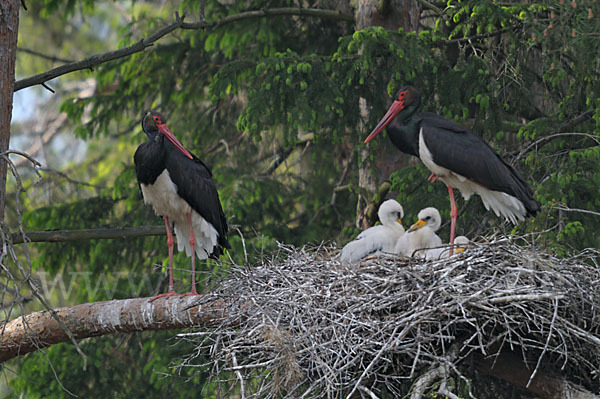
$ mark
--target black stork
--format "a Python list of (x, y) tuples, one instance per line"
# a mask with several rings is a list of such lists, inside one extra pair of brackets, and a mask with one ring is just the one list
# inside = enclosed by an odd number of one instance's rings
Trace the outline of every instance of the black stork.
[(152, 205), (156, 214), (163, 217), (166, 227), (169, 258), (169, 288), (167, 293), (159, 295), (151, 300), (166, 296), (176, 295), (173, 286), (173, 249), (174, 241), (171, 227), (173, 224), (179, 252), (185, 248), (186, 254), (192, 258), (192, 290), (187, 295), (197, 295), (195, 283), (195, 256), (201, 259), (216, 258), (223, 253), (223, 248), (230, 248), (226, 237), (228, 226), (210, 170), (201, 160), (184, 148), (167, 126), (165, 118), (158, 112), (148, 110), (142, 121), (142, 129), (149, 139), (138, 147), (134, 155), (135, 170), (145, 203)]
[(486, 209), (492, 209), (497, 216), (501, 215), (515, 224), (529, 215), (535, 215), (540, 208), (528, 185), (516, 170), (505, 162), (487, 143), (467, 129), (445, 118), (433, 113), (417, 112), (420, 105), (420, 93), (415, 87), (407, 86), (398, 91), (391, 106), (383, 117), (364, 142), (367, 143), (386, 127), (391, 141), (400, 151), (418, 157), (432, 173), (428, 180), (432, 182), (439, 178), (447, 185), (451, 203), (451, 225), (450, 244), (454, 243), (457, 215), (457, 211), (453, 188), (459, 189), (466, 201), (473, 194), (479, 194)]

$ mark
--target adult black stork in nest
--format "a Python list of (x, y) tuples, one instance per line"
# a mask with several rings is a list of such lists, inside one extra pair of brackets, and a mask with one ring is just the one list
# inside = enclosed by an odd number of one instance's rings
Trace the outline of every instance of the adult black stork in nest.
[(429, 180), (433, 182), (439, 178), (447, 185), (451, 203), (451, 223), (450, 244), (454, 243), (457, 215), (457, 210), (453, 188), (457, 188), (467, 201), (473, 193), (480, 196), (486, 209), (494, 211), (497, 216), (501, 215), (514, 224), (528, 215), (535, 215), (540, 208), (529, 187), (517, 170), (505, 162), (487, 143), (467, 129), (437, 114), (418, 111), (420, 104), (420, 93), (415, 87), (407, 86), (398, 91), (390, 108), (366, 139), (366, 144), (386, 127), (391, 141), (400, 151), (418, 157), (432, 173)]

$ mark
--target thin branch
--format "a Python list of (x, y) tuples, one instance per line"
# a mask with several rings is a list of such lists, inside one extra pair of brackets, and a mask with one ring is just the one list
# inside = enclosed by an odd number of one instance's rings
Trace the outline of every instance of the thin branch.
[(41, 83), (42, 87), (43, 87), (49, 91), (54, 94), (55, 92), (55, 90), (50, 87), (44, 82)]
[(475, 40), (485, 39), (501, 35), (507, 32), (517, 26), (513, 26), (505, 28), (500, 30), (488, 33), (473, 35), (473, 36), (451, 39), (441, 42), (446, 44), (451, 43), (460, 43), (469, 42)]
[[(243, 377), (239, 370), (234, 371), (240, 382), (240, 389), (241, 399), (246, 399), (245, 394), (244, 378)], [(232, 359), (232, 363), (234, 367), (238, 367), (238, 364), (235, 352), (232, 352), (231, 355)]]
[(592, 210), (581, 209), (575, 208), (571, 208), (564, 206), (552, 206), (551, 209), (555, 209), (564, 211), (569, 212), (575, 212), (589, 214), (597, 216), (600, 216), (600, 212), (590, 211)]
[[(80, 347), (75, 337), (63, 320), (59, 317), (57, 313), (40, 293), (39, 288), (31, 277), (31, 260), (26, 242), (24, 248), (25, 257), (27, 262), (27, 271), (21, 264), (10, 245), (13, 259), (22, 274), (24, 280), (30, 288), (33, 296), (39, 300), (49, 314), (52, 320), (58, 325), (65, 337), (65, 341), (70, 340), (76, 350), (83, 360), (83, 368), (85, 371), (87, 364), (87, 357)], [(17, 184), (17, 192), (15, 196), (16, 201), (15, 205), (15, 209), (18, 219), (19, 231), (23, 237), (24, 234), (22, 219), (22, 214), (20, 210), (20, 199), (21, 195), (24, 191), (21, 179), (16, 167), (9, 158), (8, 154), (12, 153), (20, 155), (28, 159), (33, 163), (35, 168), (40, 164), (28, 154), (14, 150), (6, 150), (2, 155), (10, 170)], [(27, 332), (31, 326), (24, 320), (22, 324)], [(7, 332), (7, 325), (3, 325), (3, 334)], [(30, 341), (37, 346), (35, 340)], [(39, 172), (36, 168), (36, 172), (39, 177)], [(21, 347), (19, 344), (18, 348), (20, 352)]]
[(63, 172), (49, 168), (39, 168), (40, 171), (43, 171), (50, 174), (55, 174), (63, 178), (69, 182), (75, 185), (87, 186), (92, 188), (101, 189), (105, 188), (105, 186), (101, 185), (96, 185), (86, 182), (73, 179), (67, 174)]
[(206, 150), (201, 154), (204, 156), (208, 156), (208, 155), (224, 149), (228, 156), (231, 148), (241, 142), (245, 135), (243, 132), (237, 135), (231, 142), (228, 142), (223, 139), (219, 140), (216, 144)]
[(524, 154), (544, 141), (549, 141), (557, 138), (569, 136), (577, 136), (589, 138), (594, 141), (600, 146), (600, 138), (591, 134), (586, 133), (574, 132), (565, 132), (563, 133), (558, 133), (545, 136), (537, 140), (521, 151), (518, 157), (520, 157)]
[[(94, 229), (66, 230), (24, 232), (27, 242), (63, 242), (80, 240), (101, 239), (114, 239), (131, 238), (149, 236), (158, 236), (165, 235), (165, 229), (163, 225), (160, 226), (147, 226), (124, 228)], [(18, 244), (23, 243), (25, 237), (20, 233), (12, 233), (12, 244)]]
[(555, 322), (558, 314), (558, 299), (554, 299), (554, 313), (552, 319), (550, 323), (548, 334), (544, 347), (541, 354), (538, 357), (537, 363), (535, 368), (533, 372), (532, 372), (526, 385), (526, 388), (528, 388), (538, 372), (544, 355), (547, 352), (554, 329)]
[(22, 157), (30, 161), (33, 165), (36, 170), (40, 167), (41, 167), (41, 164), (35, 159), (32, 156), (25, 152), (17, 150), (8, 149), (8, 150), (1, 153), (0, 152), (0, 156), (7, 156), (12, 154), (21, 156)]
[(36, 56), (41, 58), (55, 62), (59, 62), (68, 63), (74, 62), (74, 61), (61, 58), (44, 54), (27, 48), (18, 47), (16, 52), (21, 52)]
[(366, 393), (372, 399), (379, 399), (379, 397), (373, 392), (364, 386), (363, 387), (362, 385), (358, 387), (358, 389)]
[(66, 64), (43, 73), (31, 77), (16, 81), (14, 85), (14, 91), (44, 83), (50, 80), (63, 75), (80, 70), (91, 69), (95, 66), (110, 61), (128, 56), (144, 50), (163, 37), (177, 29), (197, 29), (216, 28), (230, 23), (248, 19), (262, 18), (268, 16), (282, 16), (286, 15), (305, 16), (326, 18), (352, 22), (353, 16), (330, 10), (295, 8), (275, 8), (255, 11), (249, 11), (229, 16), (214, 22), (208, 22), (202, 21), (191, 23), (184, 23), (183, 18), (176, 14), (175, 22), (164, 27), (155, 33), (147, 37), (128, 47), (121, 49), (93, 56), (84, 60)]
[(272, 175), (282, 163), (284, 163), (293, 152), (296, 148), (305, 147), (311, 143), (314, 138), (314, 133), (308, 133), (299, 138), (298, 142), (295, 145), (288, 148), (283, 148), (276, 154), (276, 158), (270, 164), (265, 173), (267, 175)]

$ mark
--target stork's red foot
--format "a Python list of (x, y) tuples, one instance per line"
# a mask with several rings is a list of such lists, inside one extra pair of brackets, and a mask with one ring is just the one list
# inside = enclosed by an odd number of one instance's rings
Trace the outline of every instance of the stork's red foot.
[(166, 293), (161, 294), (156, 296), (155, 297), (150, 299), (149, 302), (152, 302), (162, 297), (168, 297), (176, 295), (180, 295), (175, 292), (176, 291), (171, 290)]

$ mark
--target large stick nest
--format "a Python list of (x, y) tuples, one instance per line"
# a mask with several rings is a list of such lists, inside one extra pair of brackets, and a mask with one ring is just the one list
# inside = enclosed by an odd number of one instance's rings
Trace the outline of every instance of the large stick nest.
[(448, 395), (470, 389), (461, 362), (476, 353), (487, 357), (510, 351), (518, 354), (529, 367), (532, 377), (548, 365), (573, 382), (593, 391), (600, 391), (600, 272), (597, 250), (588, 250), (573, 258), (561, 259), (540, 251), (523, 238), (516, 240), (503, 238), (484, 244), (473, 244), (462, 254), (446, 259), (430, 261), (383, 256), (348, 265), (340, 263), (337, 248), (330, 246), (297, 248), (281, 245), (278, 254), (251, 267), (233, 267), (208, 300), (218, 299), (237, 304), (230, 309), (221, 327), (209, 332), (181, 334), (198, 342), (198, 352), (186, 360), (190, 365), (209, 354), (215, 380), (245, 397), (379, 397), (385, 395), (420, 397), (430, 391)]

